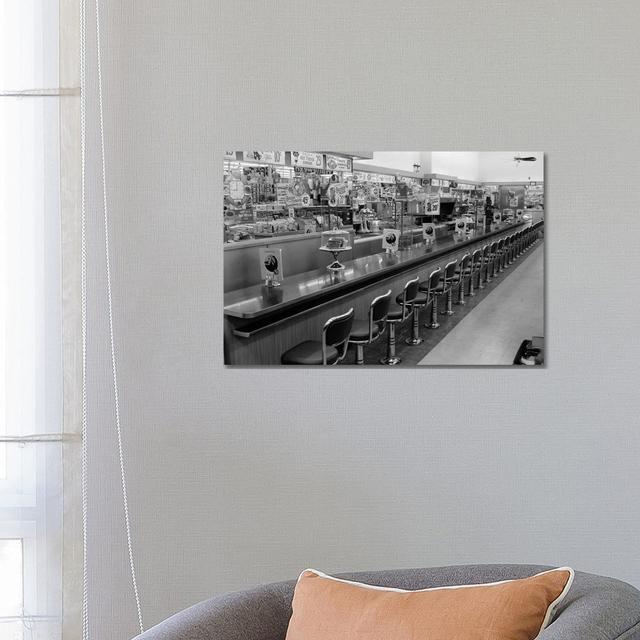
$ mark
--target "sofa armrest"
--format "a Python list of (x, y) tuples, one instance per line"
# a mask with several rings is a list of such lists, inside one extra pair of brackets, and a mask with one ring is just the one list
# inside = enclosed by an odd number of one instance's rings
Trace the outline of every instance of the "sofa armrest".
[(540, 634), (538, 640), (625, 640), (640, 640), (640, 592), (630, 585), (614, 579), (577, 572), (575, 580), (565, 600), (560, 606), (552, 624)]
[(247, 591), (225, 594), (197, 604), (174, 615), (135, 638), (135, 640), (284, 640), (291, 612), (291, 596), (293, 588), (292, 582), (270, 584)]

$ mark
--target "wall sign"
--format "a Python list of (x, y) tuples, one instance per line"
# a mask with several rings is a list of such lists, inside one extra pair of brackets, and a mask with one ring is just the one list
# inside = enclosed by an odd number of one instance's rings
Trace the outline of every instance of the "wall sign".
[(272, 164), (285, 165), (285, 155), (284, 151), (244, 151), (243, 154), (244, 159), (248, 161), (254, 161)]
[(317, 168), (321, 169), (324, 168), (323, 154), (315, 152), (301, 151), (291, 151), (291, 162), (293, 166)]
[(325, 154), (325, 165), (328, 170), (335, 171), (342, 171), (351, 172), (352, 168), (352, 160), (349, 158), (334, 155), (330, 154)]

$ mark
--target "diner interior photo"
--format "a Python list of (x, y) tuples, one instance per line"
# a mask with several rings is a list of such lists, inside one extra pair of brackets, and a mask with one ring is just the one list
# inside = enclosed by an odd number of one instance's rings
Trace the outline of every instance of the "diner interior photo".
[(227, 151), (224, 160), (224, 353), (226, 365), (369, 365), (373, 366), (544, 365), (544, 156), (542, 152)]

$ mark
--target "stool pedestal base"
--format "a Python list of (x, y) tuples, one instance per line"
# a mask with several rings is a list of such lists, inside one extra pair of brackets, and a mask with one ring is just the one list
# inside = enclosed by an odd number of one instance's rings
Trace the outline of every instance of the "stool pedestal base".
[(388, 322), (389, 329), (388, 338), (388, 342), (387, 357), (380, 359), (380, 363), (386, 365), (393, 366), (398, 364), (401, 362), (401, 358), (396, 355), (396, 342), (395, 327), (396, 323)]
[(437, 296), (433, 295), (431, 315), (431, 323), (425, 323), (425, 327), (429, 329), (436, 329), (440, 327), (440, 325), (437, 320), (438, 319), (437, 300)]
[(421, 344), (423, 341), (419, 334), (419, 309), (414, 305), (413, 312), (412, 335), (405, 339), (405, 344), (414, 346)]

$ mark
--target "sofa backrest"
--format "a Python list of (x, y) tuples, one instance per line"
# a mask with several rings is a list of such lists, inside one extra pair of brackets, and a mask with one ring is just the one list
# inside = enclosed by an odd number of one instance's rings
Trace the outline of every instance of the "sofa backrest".
[[(291, 603), (296, 580), (267, 584), (250, 590), (222, 595), (200, 603), (175, 615), (139, 636), (135, 640), (284, 640), (291, 613)], [(625, 583), (613, 579), (577, 572), (574, 583), (567, 597), (559, 608), (555, 622), (540, 636), (540, 640), (583, 640), (589, 637), (623, 638), (627, 640), (640, 640), (640, 592)], [(461, 565), (457, 566), (336, 574), (340, 577), (369, 584), (412, 590), (443, 586), (493, 582), (527, 577), (551, 568), (537, 565)]]

